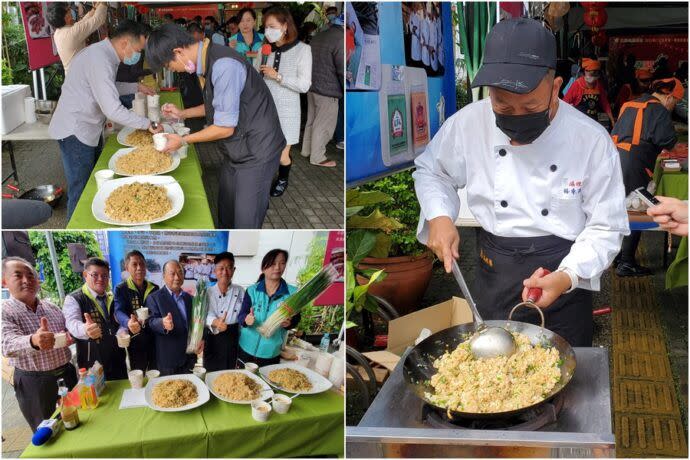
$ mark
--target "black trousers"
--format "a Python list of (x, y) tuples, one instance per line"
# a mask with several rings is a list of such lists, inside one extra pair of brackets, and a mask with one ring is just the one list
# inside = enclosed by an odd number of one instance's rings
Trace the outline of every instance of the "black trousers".
[[(261, 358), (250, 355), (240, 348), (239, 349), (239, 359), (246, 363), (251, 362), (256, 363), (260, 367), (266, 366), (274, 364), (280, 364), (280, 355), (273, 358)], [(241, 364), (237, 367), (242, 367)]]
[(206, 338), (204, 352), (204, 368), (209, 372), (236, 368), (237, 360), (239, 333), (239, 324), (235, 323), (228, 326), (227, 330), (215, 335), (209, 333)]
[(150, 328), (146, 327), (139, 334), (132, 338), (128, 351), (130, 363), (130, 367), (132, 370), (137, 369), (141, 370), (145, 373), (148, 369), (157, 369), (155, 353), (155, 339), (152, 335)]
[[(568, 254), (573, 242), (554, 236), (527, 238), (517, 238), (499, 237), (480, 229), (478, 241), (479, 266), (474, 290), (477, 307), (484, 320), (506, 320), (513, 307), (522, 301), (523, 281), (528, 278), (541, 266), (555, 272), (564, 257)], [(593, 333), (592, 294), (589, 290), (577, 289), (571, 293), (563, 295), (547, 308), (542, 310), (545, 317), (545, 327), (564, 338), (572, 346), (591, 346)], [(527, 307), (516, 310), (512, 320), (536, 324), (540, 324), (540, 315), (533, 309)]]
[(279, 165), (279, 155), (276, 155), (276, 161), (248, 167), (236, 168), (225, 163), (222, 168), (220, 176), (218, 206), (220, 228), (233, 229), (261, 229), (268, 207), (272, 182)]
[(78, 380), (76, 370), (72, 364), (69, 363), (59, 368), (51, 371), (41, 372), (26, 371), (16, 368), (14, 372), (14, 388), (19, 407), (24, 417), (34, 433), (40, 423), (51, 416), (56, 409), (58, 387), (56, 382), (62, 377), (70, 390), (75, 386)]
[(623, 262), (635, 265), (636, 263), (635, 255), (642, 235), (642, 231), (631, 231), (630, 235), (624, 237), (620, 254), (620, 262)]
[(162, 376), (181, 374), (187, 374), (191, 373), (197, 360), (197, 355), (193, 354), (185, 354), (185, 362), (180, 366), (172, 368), (163, 368), (159, 369), (161, 377)]

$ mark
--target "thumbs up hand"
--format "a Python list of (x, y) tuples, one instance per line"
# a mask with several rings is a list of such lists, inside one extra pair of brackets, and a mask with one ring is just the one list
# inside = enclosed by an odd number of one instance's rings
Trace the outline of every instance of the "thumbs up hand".
[(52, 349), (55, 343), (54, 334), (49, 331), (49, 327), (47, 319), (41, 316), (39, 329), (30, 337), (31, 344), (39, 348), (39, 350), (45, 350)]
[(163, 319), (163, 326), (166, 331), (170, 331), (173, 330), (174, 326), (173, 319), (171, 313), (169, 312)]
[(136, 316), (137, 315), (131, 314), (128, 322), (127, 325), (128, 328), (132, 334), (136, 334), (140, 332), (141, 330), (141, 326)]
[(84, 313), (86, 332), (89, 338), (96, 340), (102, 337), (102, 332), (98, 324), (93, 321), (89, 313)]
[(248, 326), (252, 326), (255, 322), (254, 310), (252, 306), (250, 309), (250, 313), (246, 316), (245, 321), (245, 322)]

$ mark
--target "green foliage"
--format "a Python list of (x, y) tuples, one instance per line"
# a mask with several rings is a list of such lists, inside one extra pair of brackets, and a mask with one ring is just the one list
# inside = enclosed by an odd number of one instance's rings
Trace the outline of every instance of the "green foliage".
[[(343, 324), (344, 314), (342, 305), (322, 306), (314, 306), (313, 302), (302, 309), (300, 322), (297, 327), (298, 330), (303, 331), (308, 334), (318, 334), (326, 332), (333, 333), (338, 333)], [(297, 276), (297, 282), (299, 286), (303, 285), (319, 272), (323, 266), (328, 235), (328, 232), (318, 232), (310, 243), (307, 258), (304, 266), (299, 272)]]
[[(83, 283), (82, 274), (72, 272), (67, 243), (80, 243), (84, 245), (88, 257), (103, 257), (101, 250), (93, 233), (88, 231), (52, 231), (60, 271), (64, 288), (66, 294), (80, 288)], [(42, 296), (58, 303), (59, 296), (46, 239), (46, 231), (29, 231), (30, 242), (37, 262), (37, 270), (42, 263), (45, 277), (45, 281), (41, 284)]]
[[(394, 200), (378, 204), (378, 209), (384, 214), (394, 219), (402, 225), (389, 233), (391, 244), (387, 256), (418, 255), (426, 250), (417, 240), (416, 233), (420, 212), (420, 207), (414, 189), (414, 183), (411, 170), (405, 170), (362, 186), (361, 190), (372, 192), (383, 192), (391, 196)], [(366, 212), (371, 209), (367, 207), (362, 212)]]

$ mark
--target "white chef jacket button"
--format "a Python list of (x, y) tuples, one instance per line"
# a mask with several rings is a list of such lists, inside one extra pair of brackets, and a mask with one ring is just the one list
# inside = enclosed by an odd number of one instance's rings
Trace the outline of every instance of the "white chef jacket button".
[(508, 202), (504, 200), (503, 199), (500, 203), (501, 206), (505, 208), (506, 207), (508, 206)]
[(549, 213), (550, 212), (546, 209), (542, 209), (541, 213), (543, 217), (544, 216), (547, 216)]
[(500, 149), (499, 151), (499, 155), (501, 156), (505, 156), (507, 153), (508, 152), (504, 149)]
[(554, 172), (557, 170), (557, 166), (554, 164), (553, 163), (550, 167), (550, 169), (553, 173)]

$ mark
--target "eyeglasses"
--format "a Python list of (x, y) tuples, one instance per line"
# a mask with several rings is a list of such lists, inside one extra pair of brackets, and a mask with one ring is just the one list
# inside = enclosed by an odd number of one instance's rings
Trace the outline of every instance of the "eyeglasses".
[(90, 276), (95, 279), (107, 279), (109, 278), (109, 274), (102, 274), (95, 272), (90, 272), (89, 275)]

